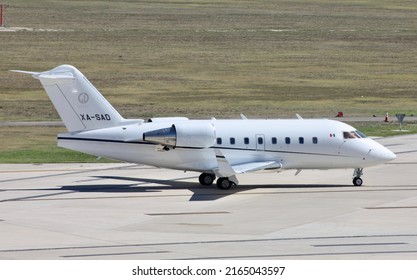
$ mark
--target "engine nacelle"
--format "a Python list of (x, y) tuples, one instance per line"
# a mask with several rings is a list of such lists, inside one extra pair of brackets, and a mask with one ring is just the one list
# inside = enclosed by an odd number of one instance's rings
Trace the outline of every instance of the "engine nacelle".
[(182, 147), (203, 148), (207, 148), (213, 146), (216, 138), (214, 125), (212, 123), (205, 121), (185, 121), (174, 124), (170, 127), (147, 132), (143, 133), (143, 141), (149, 142), (166, 146), (173, 147)]
[(183, 122), (172, 125), (175, 127), (177, 134), (177, 146), (182, 147), (207, 148), (213, 146), (215, 143), (216, 138), (215, 127), (211, 122), (207, 121), (191, 121), (187, 122)]

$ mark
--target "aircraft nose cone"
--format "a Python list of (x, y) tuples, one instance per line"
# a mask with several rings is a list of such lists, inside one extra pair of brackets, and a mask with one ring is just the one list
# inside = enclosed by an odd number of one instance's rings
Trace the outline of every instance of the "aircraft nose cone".
[(387, 162), (396, 159), (396, 155), (394, 153), (389, 150), (385, 148), (380, 148), (378, 149), (372, 149), (369, 154), (375, 161), (383, 162)]
[(386, 156), (387, 160), (390, 161), (396, 159), (396, 156), (393, 152), (389, 151), (387, 152), (389, 152)]

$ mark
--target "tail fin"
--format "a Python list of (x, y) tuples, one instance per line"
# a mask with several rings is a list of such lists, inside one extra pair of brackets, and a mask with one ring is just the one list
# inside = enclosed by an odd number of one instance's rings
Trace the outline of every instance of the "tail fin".
[(29, 74), (40, 81), (69, 132), (110, 127), (120, 124), (124, 119), (104, 97), (100, 93), (79, 70), (72, 66), (68, 65), (61, 65), (49, 71), (41, 72), (32, 72), (16, 70), (11, 71)]

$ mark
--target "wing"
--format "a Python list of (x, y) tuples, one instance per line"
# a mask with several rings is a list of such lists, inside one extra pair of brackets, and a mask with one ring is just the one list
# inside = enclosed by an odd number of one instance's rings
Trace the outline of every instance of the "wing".
[(261, 162), (251, 162), (232, 166), (236, 173), (245, 173), (252, 172), (269, 169), (280, 169), (281, 165), (274, 161), (265, 161)]
[(220, 149), (214, 149), (216, 157), (218, 164), (218, 168), (214, 171), (217, 177), (229, 177), (238, 174), (251, 172), (268, 169), (278, 169), (282, 168), (282, 164), (275, 161), (261, 161), (249, 162), (236, 165), (231, 165)]

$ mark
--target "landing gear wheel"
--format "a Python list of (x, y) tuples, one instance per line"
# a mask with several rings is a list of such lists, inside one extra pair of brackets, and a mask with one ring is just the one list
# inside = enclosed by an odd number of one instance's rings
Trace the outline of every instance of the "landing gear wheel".
[(363, 180), (359, 177), (355, 177), (353, 180), (353, 184), (356, 186), (361, 186), (363, 184)]
[(202, 173), (199, 177), (199, 181), (201, 185), (208, 186), (212, 185), (216, 175), (207, 173)]
[(229, 181), (229, 179), (225, 177), (224, 177), (217, 179), (217, 187), (220, 189), (225, 190), (230, 189), (230, 188), (233, 184), (233, 182)]

